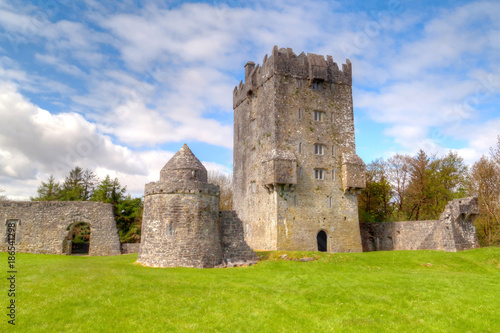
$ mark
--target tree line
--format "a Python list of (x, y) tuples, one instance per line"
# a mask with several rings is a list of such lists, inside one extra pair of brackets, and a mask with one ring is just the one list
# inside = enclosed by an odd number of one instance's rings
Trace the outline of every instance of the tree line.
[(491, 148), (489, 156), (483, 156), (470, 167), (453, 150), (443, 156), (431, 155), (421, 149), (415, 156), (398, 154), (386, 159), (380, 158), (367, 165), (366, 172), (366, 189), (358, 196), (360, 222), (368, 223), (373, 222), (408, 221), (417, 220), (438, 219), (448, 201), (468, 196), (477, 196), (479, 201), (480, 214), (475, 223), (481, 245), (500, 245), (500, 136), (497, 145)]
[(118, 179), (113, 179), (108, 175), (103, 179), (99, 179), (93, 170), (83, 169), (77, 166), (69, 172), (62, 183), (57, 182), (52, 174), (46, 181), (42, 181), (37, 190), (37, 196), (29, 198), (33, 201), (93, 201), (113, 204), (113, 209), (121, 242), (139, 242), (141, 229), (143, 204), (142, 198), (133, 198), (128, 194), (126, 194), (126, 186), (122, 187)]

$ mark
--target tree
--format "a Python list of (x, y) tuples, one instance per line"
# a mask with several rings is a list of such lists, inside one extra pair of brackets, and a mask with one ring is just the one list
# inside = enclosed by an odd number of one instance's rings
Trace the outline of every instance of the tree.
[(61, 195), (61, 201), (79, 201), (83, 200), (84, 187), (83, 186), (83, 169), (78, 166), (71, 170), (69, 174), (66, 178), (62, 186)]
[(220, 199), (219, 208), (222, 212), (222, 210), (232, 210), (233, 196), (233, 192), (232, 175), (230, 174), (224, 173), (219, 170), (208, 170), (208, 182), (220, 186)]
[(406, 204), (407, 190), (409, 183), (410, 177), (409, 173), (410, 167), (410, 162), (412, 157), (408, 155), (403, 155), (397, 154), (387, 160), (387, 175), (388, 179), (391, 184), (393, 192), (393, 198), (395, 205), (396, 216), (396, 220), (400, 221), (402, 216), (404, 216), (403, 220), (407, 219), (405, 215)]
[(143, 207), (143, 202), (142, 198), (132, 198), (129, 194), (115, 206), (115, 211), (116, 219), (121, 241), (124, 242), (140, 242)]
[(467, 196), (466, 185), (466, 178), (468, 169), (463, 160), (456, 152), (451, 151), (443, 157), (433, 160), (430, 165), (428, 188), (427, 189), (427, 201), (425, 210), (430, 218), (438, 219), (448, 202), (454, 199)]
[(81, 186), (83, 190), (81, 195), (81, 199), (85, 201), (90, 200), (95, 189), (99, 182), (99, 180), (94, 172), (88, 169), (85, 169), (82, 174), (81, 185)]
[(387, 163), (382, 159), (378, 159), (367, 165), (366, 174), (366, 187), (359, 197), (359, 204), (360, 218), (361, 222), (381, 222), (390, 221), (394, 207), (392, 203), (392, 189), (387, 177)]
[(113, 203), (111, 204), (116, 205), (122, 201), (125, 197), (126, 187), (122, 188), (117, 178), (116, 177), (113, 181), (108, 174), (103, 181), (101, 181), (94, 191), (90, 199), (92, 201), (96, 201), (108, 203)]
[(416, 156), (411, 159), (409, 165), (409, 175), (410, 177), (407, 192), (410, 212), (409, 213), (409, 220), (414, 216), (417, 221), (421, 216), (422, 209), (425, 205), (428, 198), (428, 188), (430, 177), (430, 166), (432, 157), (429, 157), (421, 148)]
[(61, 188), (59, 183), (55, 179), (53, 175), (50, 175), (46, 183), (42, 181), (41, 185), (37, 188), (37, 196), (29, 198), (33, 201), (49, 201), (60, 200), (61, 194)]
[(500, 136), (498, 139), (497, 146), (490, 149), (490, 157), (482, 156), (480, 160), (475, 163), (471, 169), (469, 180), (469, 192), (478, 197), (480, 214), (475, 222), (476, 228), (481, 245), (500, 245)]

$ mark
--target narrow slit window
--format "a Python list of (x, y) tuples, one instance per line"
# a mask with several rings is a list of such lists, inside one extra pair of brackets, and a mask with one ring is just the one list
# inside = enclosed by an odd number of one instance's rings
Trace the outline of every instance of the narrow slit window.
[(335, 119), (334, 114), (332, 111), (331, 116), (331, 122), (333, 123)]
[(298, 118), (301, 119), (302, 119), (302, 111), (300, 108), (298, 111)]
[(297, 205), (297, 195), (294, 195), (293, 200), (293, 206), (296, 207)]
[(166, 235), (168, 236), (172, 236), (174, 233), (174, 227), (173, 222), (169, 220), (167, 223), (166, 230)]
[(303, 152), (302, 151), (302, 143), (299, 143), (299, 153)]
[(335, 170), (332, 170), (332, 181), (335, 181)]
[(332, 145), (332, 156), (335, 156), (335, 145)]
[(303, 177), (303, 169), (301, 165), (299, 168), (299, 179), (302, 179)]

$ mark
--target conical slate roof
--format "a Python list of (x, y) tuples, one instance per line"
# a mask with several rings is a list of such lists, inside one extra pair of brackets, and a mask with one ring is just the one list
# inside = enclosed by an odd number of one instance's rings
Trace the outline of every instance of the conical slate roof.
[(206, 181), (207, 175), (207, 170), (199, 160), (192, 152), (185, 143), (181, 148), (165, 165), (160, 172), (160, 180), (176, 180), (177, 177), (178, 180), (185, 179), (189, 174), (194, 178), (188, 177), (195, 180)]

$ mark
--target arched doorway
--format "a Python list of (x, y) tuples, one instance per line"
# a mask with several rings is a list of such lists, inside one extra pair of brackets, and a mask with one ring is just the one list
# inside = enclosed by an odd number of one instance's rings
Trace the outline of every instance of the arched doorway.
[(322, 230), (318, 232), (317, 237), (317, 241), (318, 251), (325, 252), (327, 251), (327, 235), (325, 231)]
[(63, 253), (70, 255), (89, 255), (90, 243), (91, 231), (90, 224), (83, 222), (76, 222), (68, 227), (69, 232), (68, 235), (63, 242)]

